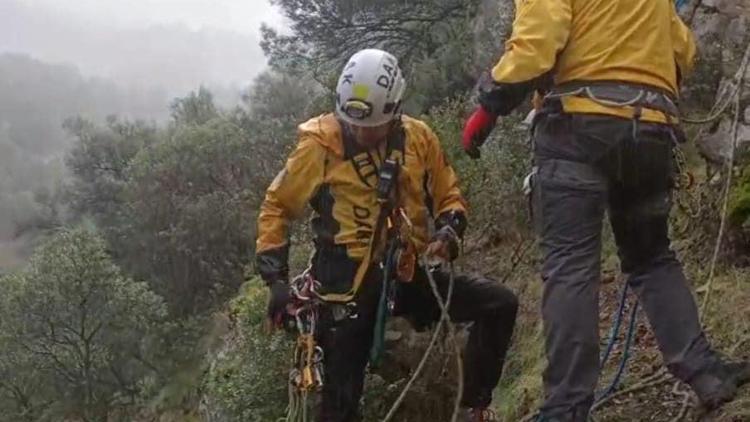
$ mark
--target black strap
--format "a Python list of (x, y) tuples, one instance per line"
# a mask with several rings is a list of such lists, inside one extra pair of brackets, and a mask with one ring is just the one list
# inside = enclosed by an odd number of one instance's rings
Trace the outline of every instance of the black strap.
[[(373, 251), (377, 250), (379, 245), (381, 235), (386, 221), (388, 217), (394, 210), (399, 200), (398, 181), (405, 156), (405, 140), (406, 136), (405, 131), (399, 118), (395, 123), (389, 134), (387, 142), (385, 160), (381, 165), (379, 172), (379, 176), (377, 189), (378, 199), (380, 203), (380, 211), (374, 228), (376, 232)], [(401, 153), (401, 161), (393, 153), (397, 151)]]
[[(398, 200), (398, 194), (392, 190), (397, 188), (399, 170), (405, 159), (405, 131), (398, 120), (387, 140), (385, 163), (391, 162), (390, 166), (381, 164), (378, 170), (378, 186), (381, 180), (388, 180), (388, 185), (382, 191), (384, 200), (379, 200), (379, 208), (378, 215), (367, 253), (357, 269), (350, 291), (346, 293), (340, 293), (318, 294), (319, 298), (325, 301), (340, 303), (348, 303), (353, 300), (366, 275), (373, 263), (373, 259), (380, 242), (380, 237), (388, 217)], [(356, 155), (352, 153), (353, 136), (344, 128), (344, 141), (345, 157), (351, 159)], [(378, 189), (368, 184), (364, 176), (358, 173), (360, 177), (366, 185)], [(397, 151), (401, 151), (401, 160), (393, 153)], [(384, 171), (395, 172), (395, 174), (385, 174)], [(358, 169), (353, 161), (354, 169)], [(346, 124), (341, 126), (346, 128)]]

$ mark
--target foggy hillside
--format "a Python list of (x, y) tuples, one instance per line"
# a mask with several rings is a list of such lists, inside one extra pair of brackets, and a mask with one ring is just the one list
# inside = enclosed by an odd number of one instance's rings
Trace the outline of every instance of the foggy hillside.
[[(183, 23), (142, 22), (138, 24), (112, 21), (106, 16), (96, 19), (81, 13), (76, 14), (64, 8), (42, 7), (45, 2), (27, 2), (16, 0), (4, 0), (0, 5), (0, 52), (22, 52), (46, 62), (74, 64), (85, 75), (112, 79), (118, 86), (134, 91), (138, 94), (160, 88), (169, 98), (181, 95), (201, 84), (208, 86), (216, 93), (219, 102), (232, 100), (229, 91), (236, 91), (251, 81), (265, 66), (265, 60), (258, 44), (257, 23), (248, 22), (248, 31), (242, 33), (214, 27), (192, 28)], [(265, 1), (260, 9), (269, 9)]]
[(29, 154), (47, 158), (63, 151), (65, 146), (62, 124), (65, 118), (81, 115), (100, 121), (108, 115), (117, 113), (134, 118), (161, 119), (166, 117), (165, 105), (168, 99), (163, 89), (138, 91), (126, 89), (111, 80), (83, 76), (73, 65), (48, 64), (22, 54), (1, 54), (0, 59), (0, 135), (0, 141), (9, 143)]
[(206, 2), (162, 0), (128, 3), (107, 0), (70, 3), (53, 0), (1, 0), (0, 5), (0, 268), (13, 267), (25, 258), (31, 246), (19, 230), (37, 219), (45, 212), (38, 199), (60, 194), (59, 187), (66, 174), (64, 159), (74, 138), (62, 128), (66, 119), (78, 116), (101, 125), (110, 114), (126, 120), (144, 119), (148, 124), (167, 122), (170, 102), (204, 86), (210, 90), (217, 105), (229, 107), (239, 104), (243, 92), (267, 65), (259, 44), (259, 23), (278, 19), (270, 4), (264, 0), (241, 2), (213, 1), (207, 9)]
[[(469, 291), (454, 271), (503, 283), (519, 297), (518, 315), (498, 386), (473, 396), (467, 383), (465, 399), (493, 399), (488, 409), (500, 421), (531, 421), (544, 400), (545, 338), (542, 304), (545, 300), (544, 246), (533, 229), (539, 213), (524, 186), (533, 165), (530, 128), (522, 122), (533, 102), (527, 97), (515, 112), (497, 119), (476, 160), (467, 156), (461, 142), (470, 111), (476, 109), (477, 80), (495, 64), (512, 28), (515, 0), (0, 0), (0, 422), (152, 422), (307, 421), (321, 396), (306, 384), (336, 370), (329, 352), (337, 346), (307, 333), (318, 322), (344, 335), (348, 318), (330, 322), (332, 309), (315, 297), (280, 306), (301, 325), (270, 333), (269, 304), (285, 304), (284, 279), (319, 285), (312, 277), (296, 277), (309, 266), (316, 247), (307, 211), (280, 213), (285, 221), (269, 237), (284, 244), (280, 275), (267, 287), (258, 271), (256, 249), (261, 209), (270, 187), (299, 141), (298, 124), (335, 108), (335, 84), (348, 57), (360, 49), (378, 46), (397, 56), (406, 80), (403, 110), (427, 124), (431, 149), (440, 154), (422, 154), (428, 163), (451, 166), (470, 212), (456, 262), (444, 267), (450, 286)], [(698, 38), (699, 59), (692, 75), (685, 74), (679, 112), (689, 142), (674, 146), (670, 254), (658, 253), (632, 269), (622, 266), (611, 223), (595, 238), (603, 258), (585, 272), (601, 305), (589, 320), (598, 326), (602, 359), (596, 394), (586, 394), (597, 421), (750, 421), (750, 384), (737, 392), (735, 400), (708, 414), (688, 387), (669, 373), (682, 370), (663, 358), (644, 309), (650, 307), (634, 295), (650, 288), (639, 275), (679, 256), (708, 338), (722, 356), (734, 361), (750, 357), (750, 116), (750, 36), (746, 0), (684, 1), (680, 12)], [(451, 420), (461, 397), (465, 353), (458, 350), (476, 324), (431, 323), (439, 306), (417, 295), (406, 302), (407, 319), (392, 314), (387, 303), (355, 299), (352, 317), (376, 314), (381, 331), (361, 338), (383, 346), (381, 360), (366, 369), (361, 406), (362, 422), (393, 421), (426, 422)], [(400, 269), (401, 250), (388, 250), (368, 272), (383, 287)], [(713, 363), (698, 377), (721, 384), (721, 395), (735, 388), (735, 367)], [(635, 216), (647, 226), (629, 228), (625, 238), (643, 238), (654, 218), (650, 198), (634, 198)], [(656, 139), (675, 128), (634, 125), (634, 140), (664, 148)], [(586, 136), (587, 120), (563, 113), (548, 119), (577, 124), (574, 132)], [(402, 231), (389, 230), (373, 249), (403, 243)], [(323, 201), (312, 201), (322, 213), (336, 193), (317, 188)], [(648, 181), (657, 162), (645, 160), (637, 182)], [(297, 200), (317, 189), (311, 185), (294, 190)], [(337, 262), (314, 260), (336, 276)], [(328, 155), (305, 166), (329, 168)], [(567, 193), (590, 189), (562, 181)], [(484, 316), (505, 319), (510, 313), (495, 311)], [(419, 268), (433, 281), (431, 268)], [(240, 97), (241, 107), (227, 108)]]

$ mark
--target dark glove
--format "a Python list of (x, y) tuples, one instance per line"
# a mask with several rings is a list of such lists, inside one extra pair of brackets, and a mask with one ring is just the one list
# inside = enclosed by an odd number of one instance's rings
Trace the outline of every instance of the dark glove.
[(479, 105), (465, 123), (462, 140), (462, 145), (465, 152), (472, 158), (477, 160), (480, 156), (479, 147), (483, 144), (496, 125), (497, 115), (489, 112), (483, 107)]
[(433, 236), (427, 248), (427, 254), (438, 257), (450, 262), (454, 261), (459, 255), (458, 237), (455, 230), (447, 225), (437, 231)]
[(279, 328), (284, 322), (284, 317), (287, 313), (287, 305), (292, 302), (292, 297), (289, 285), (282, 281), (273, 281), (268, 284), (270, 295), (267, 307), (267, 316), (271, 325), (271, 328)]

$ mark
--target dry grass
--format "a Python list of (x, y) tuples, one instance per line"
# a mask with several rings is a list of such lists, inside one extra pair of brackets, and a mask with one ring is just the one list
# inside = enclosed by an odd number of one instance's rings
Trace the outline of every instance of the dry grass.
[[(536, 411), (543, 395), (541, 374), (546, 364), (539, 308), (542, 287), (531, 258), (534, 253), (533, 248), (526, 262), (509, 281), (509, 285), (520, 295), (522, 304), (517, 328), (503, 379), (495, 393), (494, 406), (503, 421), (517, 421)], [(695, 398), (683, 384), (676, 388), (673, 382), (652, 383), (647, 387), (619, 396), (594, 413), (597, 422), (644, 420), (653, 421), (694, 420), (727, 422), (732, 421), (750, 421), (750, 385), (741, 389), (737, 399), (713, 414), (701, 414), (694, 408)], [(730, 269), (717, 274), (712, 300), (703, 321), (708, 337), (717, 350), (731, 358), (750, 358), (750, 269)], [(641, 313), (631, 359), (620, 389), (625, 389), (635, 386), (643, 379), (663, 369), (661, 358), (645, 315)], [(618, 276), (615, 282), (603, 283), (602, 290), (601, 338), (606, 340), (622, 284), (622, 278)], [(622, 329), (620, 340), (600, 380), (600, 387), (608, 383), (622, 352), (621, 346), (626, 329)], [(511, 252), (500, 247), (470, 259), (475, 267), (485, 265)], [(705, 278), (705, 267), (688, 263), (686, 270), (696, 286)], [(687, 397), (691, 397), (688, 406), (682, 410)], [(607, 267), (611, 259), (605, 257), (605, 272)], [(495, 276), (502, 277), (502, 270), (498, 270)], [(698, 301), (703, 294), (697, 293)], [(507, 263), (499, 267), (507, 267)]]

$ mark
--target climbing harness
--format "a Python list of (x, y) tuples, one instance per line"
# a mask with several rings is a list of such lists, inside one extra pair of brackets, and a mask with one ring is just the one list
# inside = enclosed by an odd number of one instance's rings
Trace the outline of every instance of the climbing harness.
[[(672, 128), (674, 141), (673, 152), (676, 164), (674, 184), (676, 189), (689, 190), (695, 185), (695, 178), (688, 168), (684, 153), (679, 144), (683, 142), (684, 136), (680, 130), (674, 123), (678, 121), (680, 114), (676, 99), (669, 93), (650, 87), (629, 83), (599, 82), (572, 82), (555, 87), (545, 96), (545, 100), (553, 100), (571, 96), (584, 97), (604, 106), (633, 108), (633, 139), (637, 139), (638, 125), (644, 109), (656, 110), (663, 113)], [(526, 192), (526, 182), (524, 186)]]
[[(319, 293), (318, 297), (325, 302), (338, 303), (348, 303), (352, 301), (371, 267), (376, 263), (382, 249), (381, 237), (389, 217), (398, 203), (397, 187), (400, 173), (400, 168), (404, 161), (404, 134), (403, 129), (397, 129), (395, 135), (389, 136), (386, 148), (386, 157), (378, 171), (378, 182), (375, 188), (380, 209), (369, 242), (368, 250), (356, 271), (350, 290), (344, 293)], [(352, 163), (359, 174), (361, 169), (355, 161)], [(364, 182), (368, 179), (361, 174), (360, 175)]]
[(293, 355), (292, 368), (289, 373), (288, 386), (289, 400), (286, 417), (280, 420), (284, 422), (308, 422), (308, 400), (309, 394), (320, 390), (323, 385), (323, 349), (317, 345), (315, 338), (315, 332), (318, 321), (320, 303), (314, 292), (320, 284), (313, 278), (309, 268), (304, 272), (294, 279), (290, 285), (294, 304), (294, 315), (298, 336)]
[(669, 124), (676, 124), (680, 115), (676, 99), (668, 92), (649, 86), (623, 82), (595, 81), (573, 81), (553, 87), (544, 97), (544, 101), (553, 100), (560, 100), (567, 97), (579, 97), (588, 99), (603, 106), (620, 108), (629, 107), (633, 108), (633, 132), (635, 137), (637, 130), (637, 125), (641, 118), (644, 109), (654, 110), (662, 113)]
[(323, 385), (323, 350), (315, 342), (315, 330), (321, 306), (331, 309), (334, 320), (357, 318), (357, 304), (353, 299), (365, 275), (373, 264), (379, 260), (379, 241), (382, 231), (386, 234), (384, 263), (377, 264), (383, 271), (381, 296), (378, 304), (375, 328), (373, 334), (373, 345), (370, 351), (370, 361), (373, 366), (378, 364), (384, 349), (385, 324), (388, 314), (393, 311), (395, 299), (393, 282), (397, 281), (408, 282), (412, 280), (416, 264), (416, 248), (411, 240), (413, 226), (403, 208), (397, 206), (397, 186), (401, 161), (389, 155), (378, 171), (377, 198), (380, 209), (370, 244), (370, 250), (359, 267), (351, 290), (344, 294), (328, 294), (321, 292), (321, 284), (313, 278), (311, 266), (294, 280), (291, 285), (295, 306), (295, 321), (299, 333), (294, 353), (293, 366), (289, 376), (289, 406), (286, 422), (307, 422), (307, 400), (309, 393), (319, 391)]

